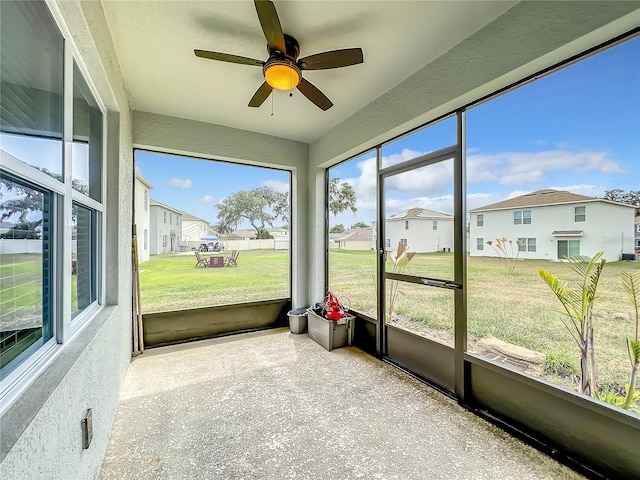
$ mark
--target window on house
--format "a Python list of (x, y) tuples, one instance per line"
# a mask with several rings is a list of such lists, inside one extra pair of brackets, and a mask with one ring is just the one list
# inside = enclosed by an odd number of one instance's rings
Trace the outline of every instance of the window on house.
[(519, 238), (518, 241), (518, 250), (521, 252), (536, 252), (536, 238)]
[(574, 207), (574, 216), (575, 222), (585, 222), (586, 220), (586, 207), (584, 206)]
[(145, 251), (148, 250), (148, 231), (146, 228), (143, 233), (143, 247)]
[(389, 248), (390, 250), (391, 246), (391, 238), (390, 240), (389, 238), (385, 240), (385, 248)]
[(405, 221), (405, 230), (409, 230), (409, 221)]
[(72, 168), (73, 180), (72, 185), (73, 189), (97, 201), (101, 202), (102, 190), (102, 149), (103, 115), (86, 82), (82, 76), (79, 68), (74, 60), (73, 91), (73, 159)]
[(167, 211), (163, 211), (163, 223), (167, 224)]
[(148, 211), (148, 206), (149, 194), (148, 190), (144, 190), (144, 210), (147, 211)]
[(163, 238), (163, 242), (162, 246), (166, 248), (167, 244), (167, 235), (165, 235), (161, 238)]
[(522, 211), (515, 211), (513, 216), (515, 225), (527, 224), (531, 224), (531, 210), (524, 210)]
[(437, 221), (433, 221), (432, 228), (434, 230), (438, 230), (438, 223)]
[(405, 246), (407, 246), (408, 242), (407, 244), (407, 239), (400, 239), (400, 243), (404, 245)]
[(54, 220), (52, 207), (54, 194), (50, 191), (0, 171), (0, 198), (14, 200), (10, 206), (7, 201), (0, 203), (0, 216), (6, 217), (5, 222), (12, 225), (1, 235), (4, 251), (0, 256), (0, 270), (2, 274), (0, 285), (0, 378), (4, 376), (28, 356), (33, 351), (44, 344), (54, 336), (52, 285), (53, 273), (53, 253), (55, 248), (53, 230)]
[(480, 251), (484, 250), (484, 239), (482, 238), (476, 238), (476, 250)]
[(96, 280), (97, 262), (96, 253), (97, 235), (96, 231), (97, 223), (97, 214), (94, 210), (74, 202), (73, 206), (72, 223), (72, 277), (71, 281), (72, 287), (72, 316), (76, 316), (90, 305), (97, 300), (97, 289)]
[(172, 220), (173, 216), (171, 212), (169, 214), (169, 224), (172, 224)]
[(580, 240), (559, 240), (557, 250), (558, 255), (558, 259), (563, 259), (580, 256)]
[[(65, 57), (66, 43), (44, 1), (28, 2), (0, 2), (0, 67), (2, 82), (0, 92), (0, 216), (5, 224), (0, 232), (2, 247), (0, 260), (0, 395), (18, 379), (17, 367), (35, 362), (58, 343), (64, 344), (72, 329), (79, 328), (89, 317), (89, 306), (98, 305), (101, 282), (101, 236), (104, 210), (103, 195), (104, 111), (81, 65), (71, 54)], [(65, 149), (63, 143), (65, 137), (72, 139), (71, 148)], [(70, 225), (70, 236), (64, 229)]]
[(482, 226), (484, 225), (484, 221), (483, 214), (478, 214), (477, 217), (477, 226)]

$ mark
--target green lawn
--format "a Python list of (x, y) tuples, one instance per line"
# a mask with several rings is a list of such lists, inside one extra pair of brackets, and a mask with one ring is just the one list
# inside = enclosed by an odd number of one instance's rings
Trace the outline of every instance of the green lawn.
[(141, 301), (143, 312), (150, 312), (216, 305), (279, 298), (286, 298), (290, 296), (289, 285), (290, 270), (289, 266), (288, 251), (264, 250), (241, 251), (237, 261), (239, 267), (207, 268), (202, 267), (194, 268), (196, 259), (194, 254), (184, 255), (180, 254), (152, 256), (148, 261), (140, 265)]
[(41, 324), (42, 304), (42, 254), (2, 254), (0, 258), (0, 330), (37, 326)]
[[(564, 263), (539, 260), (521, 260), (513, 273), (508, 273), (500, 259), (484, 257), (468, 257), (468, 333), (470, 350), (479, 338), (490, 336), (546, 354), (547, 360), (541, 375), (553, 382), (571, 385), (579, 373), (578, 350), (562, 322), (561, 305), (549, 288), (538, 275), (537, 268), (541, 267), (554, 273), (563, 281), (577, 278)], [(632, 306), (622, 288), (620, 271), (640, 271), (640, 262), (612, 262), (605, 265), (598, 288), (598, 296), (595, 304), (597, 357), (601, 384), (620, 389), (629, 378), (630, 371), (625, 339), (633, 335)], [(450, 345), (453, 341), (453, 295), (451, 291), (401, 283), (392, 323)], [(371, 252), (332, 250), (330, 254), (330, 288), (354, 307), (375, 316), (375, 254)], [(452, 253), (417, 254), (405, 272), (438, 278), (453, 278)]]

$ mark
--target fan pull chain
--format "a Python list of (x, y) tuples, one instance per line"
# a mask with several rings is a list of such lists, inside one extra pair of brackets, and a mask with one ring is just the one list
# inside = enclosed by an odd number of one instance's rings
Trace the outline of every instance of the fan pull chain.
[(271, 96), (271, 116), (275, 115), (274, 114), (274, 102), (275, 92), (273, 92)]

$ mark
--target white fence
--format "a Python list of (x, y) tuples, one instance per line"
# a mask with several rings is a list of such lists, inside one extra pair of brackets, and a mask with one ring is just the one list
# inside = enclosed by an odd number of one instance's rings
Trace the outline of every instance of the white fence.
[(28, 239), (0, 239), (0, 254), (11, 254), (34, 253), (42, 253), (42, 240)]
[[(222, 241), (226, 250), (238, 250), (242, 251), (251, 250), (258, 250), (262, 249), (267, 250), (271, 249), (282, 250), (289, 249), (289, 240), (287, 239), (275, 238), (277, 239), (263, 239), (241, 240), (226, 240)], [(189, 251), (193, 248), (198, 248), (203, 243), (210, 243), (203, 241), (190, 241), (185, 243), (184, 251)]]

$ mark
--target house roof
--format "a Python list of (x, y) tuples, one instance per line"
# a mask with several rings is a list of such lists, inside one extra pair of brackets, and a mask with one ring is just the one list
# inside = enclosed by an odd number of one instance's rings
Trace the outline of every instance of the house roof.
[(208, 221), (190, 214), (184, 211), (179, 211), (181, 212), (183, 221), (200, 221), (205, 223), (209, 225)]
[(372, 241), (372, 228), (356, 228), (358, 229), (348, 230), (341, 236), (335, 239), (341, 241)]
[(137, 171), (135, 173), (136, 178), (142, 183), (150, 189), (152, 189), (155, 187), (147, 180)]
[(183, 212), (156, 201), (152, 199), (150, 201), (150, 206), (157, 206), (176, 213), (182, 215)]
[(453, 216), (451, 215), (426, 209), (420, 208), (415, 207), (403, 212), (398, 213), (387, 218), (387, 221), (415, 219), (433, 220), (436, 219), (453, 219)]
[(594, 202), (603, 202), (621, 206), (634, 207), (632, 206), (603, 199), (571, 193), (572, 192), (550, 189), (543, 189), (496, 203), (470, 210), (470, 212), (477, 212), (541, 206), (546, 206), (564, 204)]

